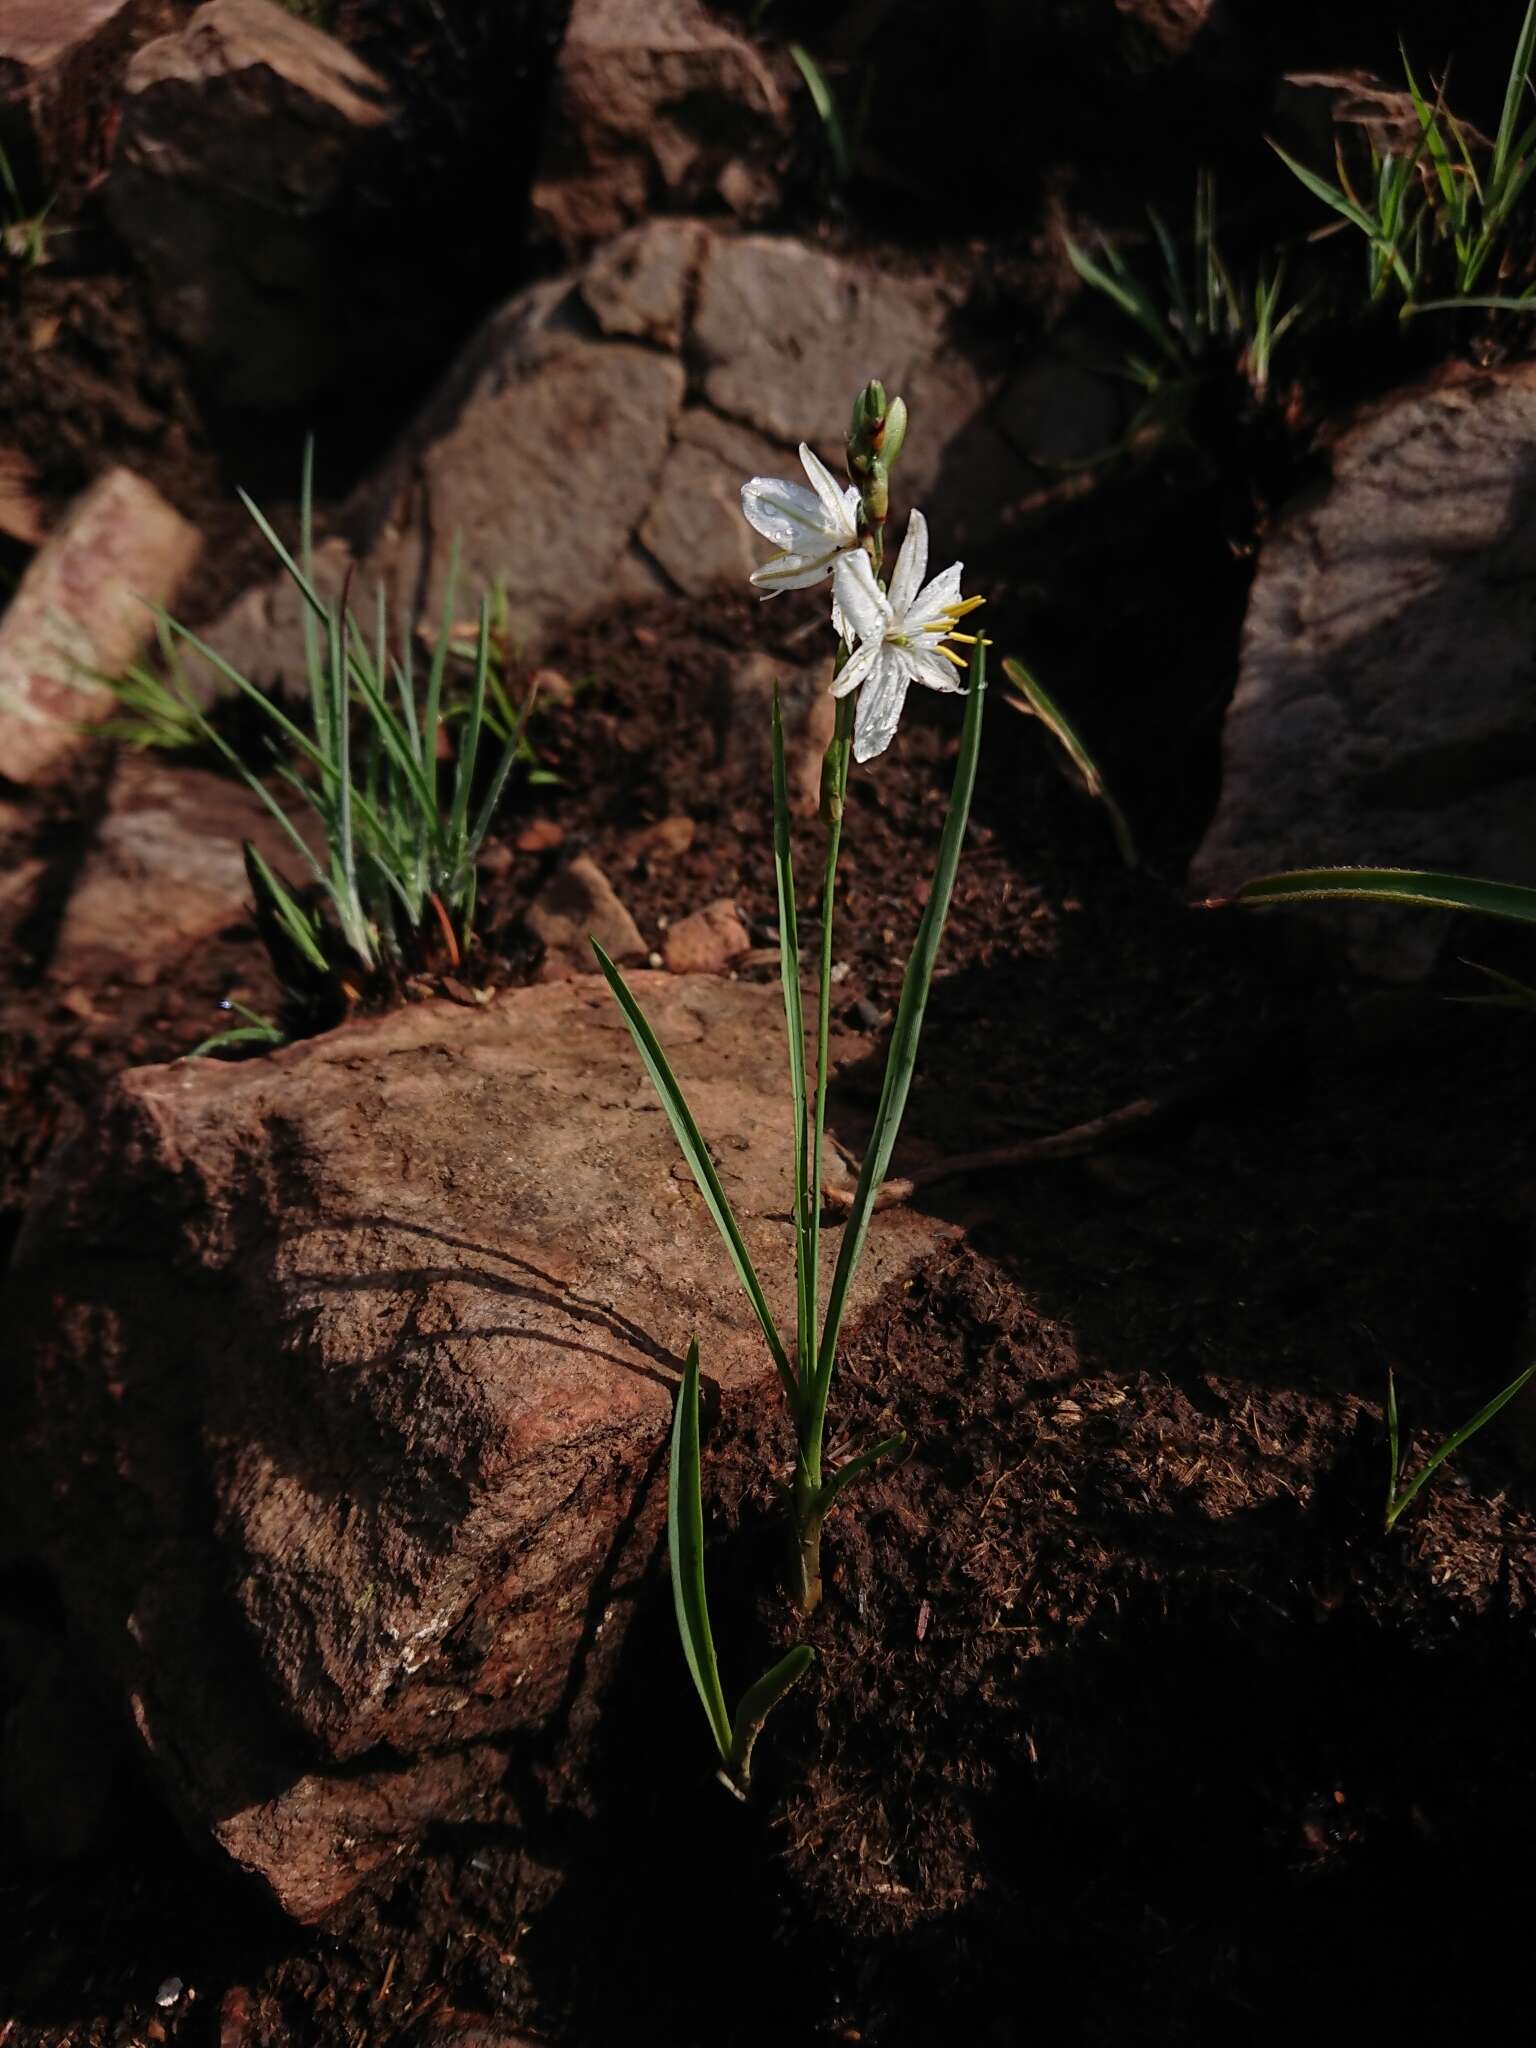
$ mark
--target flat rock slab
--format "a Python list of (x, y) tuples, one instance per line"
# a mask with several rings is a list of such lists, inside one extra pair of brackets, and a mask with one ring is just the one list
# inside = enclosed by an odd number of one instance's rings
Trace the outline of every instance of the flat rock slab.
[[(606, 988), (572, 982), (513, 992), (480, 1013), (429, 1002), (245, 1064), (188, 1061), (128, 1073), (44, 1172), (14, 1262), (30, 1406), (8, 1476), (80, 1630), (187, 1814), (302, 1917), (315, 1917), (428, 1820), (456, 1819), (494, 1793), (501, 1739), (532, 1728), (556, 1735), (600, 1695), (637, 1581), (657, 1570), (665, 1444), (675, 1383), (691, 1336), (723, 1413), (771, 1396), (773, 1375), (762, 1341)], [(709, 977), (639, 972), (632, 980), (686, 1087), (776, 1311), (792, 1317), (790, 1153), (779, 993)], [(905, 1210), (879, 1220), (855, 1305), (941, 1243), (947, 1227)], [(829, 1147), (828, 1179), (847, 1178)]]
[[(1264, 545), (1245, 621), (1239, 682), (1224, 727), (1221, 805), (1191, 868), (1190, 886), (1201, 895), (1224, 895), (1252, 877), (1283, 868), (1348, 864), (1424, 867), (1529, 883), (1536, 880), (1536, 507), (1536, 375), (1528, 366), (1457, 377), (1395, 400), (1360, 423), (1335, 448), (1331, 485), (1291, 510)], [(1337, 907), (1315, 913), (1348, 936), (1357, 965), (1390, 978), (1413, 979), (1432, 968), (1449, 922), (1438, 914)]]
[[(231, 925), (250, 923), (253, 912), (242, 848), (249, 839), (278, 872), (292, 875), (299, 865), (291, 841), (255, 793), (233, 778), (175, 764), (152, 751), (123, 753), (113, 769), (106, 804), (68, 901), (49, 965), (51, 980), (94, 987), (117, 980), (149, 985), (167, 978), (196, 947)], [(312, 845), (318, 837), (313, 813), (299, 810), (294, 825)]]

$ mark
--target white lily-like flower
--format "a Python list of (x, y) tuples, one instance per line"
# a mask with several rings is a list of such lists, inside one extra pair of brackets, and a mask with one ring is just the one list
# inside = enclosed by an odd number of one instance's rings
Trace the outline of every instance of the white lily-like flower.
[(859, 546), (858, 524), (859, 492), (853, 485), (844, 489), (806, 443), (801, 443), (798, 452), (810, 486), (780, 479), (753, 477), (740, 488), (743, 514), (754, 529), (781, 551), (750, 576), (751, 583), (769, 597), (783, 590), (812, 586), (830, 571), (839, 557)]
[(928, 535), (923, 514), (912, 511), (887, 593), (881, 589), (866, 552), (842, 554), (834, 566), (834, 602), (846, 635), (858, 644), (831, 687), (837, 698), (860, 689), (854, 732), (854, 758), (862, 763), (882, 754), (895, 735), (909, 686), (915, 680), (939, 691), (958, 692), (965, 688), (955, 671), (965, 671), (968, 663), (946, 643), (953, 640), (972, 645), (974, 636), (956, 631), (960, 620), (985, 600), (960, 598), (961, 563), (956, 562), (923, 587), (928, 558)]

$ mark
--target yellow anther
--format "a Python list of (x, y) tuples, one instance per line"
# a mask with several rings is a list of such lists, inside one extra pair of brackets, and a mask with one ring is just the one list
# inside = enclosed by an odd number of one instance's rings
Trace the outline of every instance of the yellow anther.
[(968, 668), (968, 662), (948, 646), (941, 644), (935, 650), (959, 669), (963, 671)]

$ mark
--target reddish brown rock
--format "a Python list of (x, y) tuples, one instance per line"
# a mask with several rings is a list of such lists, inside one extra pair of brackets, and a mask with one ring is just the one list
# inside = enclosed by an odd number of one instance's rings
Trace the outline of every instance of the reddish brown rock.
[[(633, 1600), (654, 1579), (671, 1396), (686, 1345), (695, 1334), (723, 1421), (774, 1396), (764, 1346), (606, 987), (589, 981), (516, 992), (481, 1011), (427, 1002), (248, 1063), (185, 1062), (128, 1073), (44, 1171), (16, 1253), (9, 1399), (27, 1415), (1, 1432), (0, 1479), (58, 1578), (75, 1635), (121, 1700), (189, 1822), (256, 1874), (291, 1913), (313, 1918), (429, 1821), (503, 1812), (499, 1744), (520, 1730), (559, 1730), (577, 1742), (604, 1690)], [(777, 1314), (791, 1314), (793, 1289), (779, 991), (710, 978), (640, 973), (633, 980), (690, 1096)], [(859, 1282), (860, 1303), (943, 1239), (943, 1227), (905, 1210), (881, 1219)], [(848, 1182), (829, 1145), (828, 1180)]]
[(30, 155), (43, 182), (56, 184), (61, 177), (85, 178), (97, 168), (111, 127), (122, 73), (135, 44), (169, 24), (171, 10), (164, 0), (6, 0), (0, 11), (0, 139), (26, 172)]
[[(251, 839), (278, 873), (293, 875), (300, 864), (291, 842), (258, 796), (236, 780), (170, 762), (152, 752), (124, 754), (114, 769), (103, 815), (69, 898), (49, 966), (54, 982), (95, 985), (124, 977), (147, 984), (167, 977), (194, 948), (252, 913), (242, 848)], [(314, 816), (301, 810), (295, 821), (307, 839), (317, 844)]]
[(545, 150), (532, 194), (535, 221), (569, 253), (590, 248), (664, 205), (678, 211), (730, 200), (733, 189), (775, 195), (777, 183), (733, 178), (730, 172), (763, 168), (789, 129), (788, 99), (763, 51), (717, 20), (696, 0), (575, 0), (560, 57)]
[(621, 964), (646, 957), (647, 948), (640, 931), (600, 867), (587, 855), (579, 855), (553, 877), (526, 913), (526, 924), (558, 965), (579, 972), (596, 972), (596, 965), (590, 942), (595, 938), (613, 960)]
[(93, 673), (119, 673), (143, 650), (154, 630), (153, 604), (170, 605), (201, 544), (199, 534), (141, 478), (121, 467), (104, 473), (82, 496), (29, 566), (0, 624), (0, 776), (21, 784), (38, 784), (62, 773), (88, 742), (79, 728), (109, 715), (117, 700)]
[[(216, 379), (223, 398), (240, 405), (289, 405), (333, 381), (351, 346), (379, 347), (379, 330), (392, 316), (374, 288), (373, 269), (382, 251), (362, 248), (341, 217), (346, 200), (366, 173), (369, 152), (394, 112), (381, 78), (339, 41), (273, 0), (206, 0), (181, 29), (145, 45), (129, 67), (107, 198), (113, 224), (151, 280), (157, 317)], [(356, 315), (365, 302), (374, 331), (361, 330)]]
[(751, 937), (732, 899), (719, 899), (671, 924), (664, 937), (662, 949), (666, 970), (676, 974), (691, 973), (720, 974), (750, 949)]

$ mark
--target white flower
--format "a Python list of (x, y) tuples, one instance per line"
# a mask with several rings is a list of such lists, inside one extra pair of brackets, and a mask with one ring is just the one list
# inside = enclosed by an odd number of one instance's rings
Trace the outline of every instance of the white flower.
[(912, 511), (887, 593), (880, 588), (866, 552), (844, 554), (835, 563), (833, 596), (847, 636), (858, 645), (832, 686), (836, 698), (860, 688), (854, 730), (854, 757), (862, 763), (882, 753), (895, 735), (910, 683), (915, 680), (935, 689), (956, 693), (964, 687), (955, 670), (965, 671), (966, 662), (945, 643), (952, 638), (969, 644), (973, 637), (956, 631), (960, 619), (984, 601), (960, 598), (961, 563), (954, 563), (921, 589), (929, 555), (926, 522), (921, 512)]
[(840, 488), (830, 471), (804, 442), (798, 451), (811, 488), (795, 482), (756, 476), (741, 487), (741, 508), (750, 525), (781, 551), (751, 575), (751, 582), (769, 596), (783, 590), (810, 586), (826, 575), (840, 555), (859, 546), (857, 519), (860, 495), (856, 487)]

